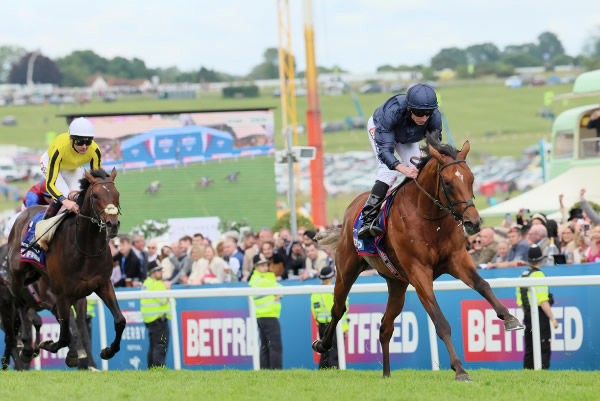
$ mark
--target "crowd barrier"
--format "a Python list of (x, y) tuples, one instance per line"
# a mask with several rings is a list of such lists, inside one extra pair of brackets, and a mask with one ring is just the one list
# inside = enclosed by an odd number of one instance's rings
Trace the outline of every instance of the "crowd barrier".
[[(311, 343), (319, 335), (310, 308), (310, 293), (332, 291), (333, 286), (320, 286), (317, 279), (308, 282), (282, 281), (283, 287), (272, 289), (252, 289), (244, 283), (207, 287), (181, 287), (163, 292), (147, 292), (134, 289), (118, 290), (117, 297), (127, 321), (120, 351), (109, 361), (99, 359), (99, 350), (115, 338), (111, 314), (104, 306), (97, 308), (92, 323), (92, 355), (102, 370), (146, 369), (148, 343), (147, 332), (139, 310), (141, 298), (166, 296), (172, 299), (171, 337), (167, 357), (167, 367), (174, 369), (258, 369), (257, 330), (251, 295), (282, 294), (281, 324), (283, 347), (283, 367), (317, 369), (319, 355), (312, 351)], [(558, 266), (543, 268), (547, 278), (518, 278), (524, 269), (520, 268), (481, 271), (497, 296), (514, 315), (522, 319), (523, 311), (516, 306), (515, 287), (523, 286), (548, 285), (554, 296), (553, 312), (559, 323), (558, 329), (552, 329), (552, 348), (551, 369), (595, 370), (600, 367), (600, 316), (595, 309), (595, 291), (600, 283), (600, 264)], [(434, 283), (437, 300), (452, 329), (452, 341), (466, 369), (521, 369), (524, 349), (523, 331), (504, 332), (503, 325), (489, 304), (476, 292), (450, 276), (443, 276)], [(379, 341), (379, 326), (387, 301), (387, 286), (379, 276), (359, 277), (349, 296), (349, 329), (345, 337), (345, 346), (340, 352), (340, 368), (381, 370), (382, 353)], [(396, 320), (394, 334), (390, 343), (390, 361), (392, 369), (450, 369), (450, 362), (445, 346), (438, 337), (413, 288), (409, 286), (403, 311)], [(64, 362), (66, 348), (54, 355), (43, 350), (36, 362), (36, 367), (46, 369), (66, 369)], [(58, 338), (59, 326), (51, 315), (43, 313), (42, 340)], [(540, 367), (539, 347), (535, 347), (534, 361), (536, 368)], [(540, 334), (534, 325), (534, 338)], [(341, 336), (341, 324), (337, 334)]]

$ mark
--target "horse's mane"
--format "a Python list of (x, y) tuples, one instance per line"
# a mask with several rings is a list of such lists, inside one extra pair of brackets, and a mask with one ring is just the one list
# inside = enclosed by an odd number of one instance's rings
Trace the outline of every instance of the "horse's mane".
[(442, 144), (439, 139), (440, 135), (440, 130), (435, 130), (426, 133), (426, 141), (425, 146), (421, 147), (422, 155), (419, 162), (415, 167), (420, 171), (422, 170), (432, 157), (429, 151), (428, 145), (430, 145), (440, 153), (456, 159), (457, 154), (459, 150), (449, 144)]
[[(83, 201), (86, 193), (90, 185), (90, 183), (85, 176), (80, 180), (80, 191), (77, 197), (76, 201), (80, 207), (83, 205)], [(98, 169), (96, 170), (91, 170), (90, 173), (93, 177), (98, 178), (108, 178), (109, 176), (107, 172), (103, 169)]]

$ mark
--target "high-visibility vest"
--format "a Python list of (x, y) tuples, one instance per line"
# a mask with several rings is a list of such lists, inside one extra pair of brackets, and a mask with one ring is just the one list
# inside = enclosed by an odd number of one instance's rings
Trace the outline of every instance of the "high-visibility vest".
[[(332, 320), (331, 314), (331, 310), (334, 302), (334, 298), (333, 294), (329, 293), (316, 293), (311, 295), (311, 308), (313, 316), (318, 323), (328, 323)], [(342, 328), (345, 333), (349, 327), (348, 323), (347, 314), (349, 303), (347, 298), (346, 301), (346, 311), (342, 317)]]
[[(141, 312), (145, 323), (150, 323), (156, 320), (162, 316), (166, 316), (167, 319), (171, 319), (169, 302), (167, 298), (143, 298), (141, 301)], [(143, 282), (142, 290), (155, 291), (163, 291), (167, 289), (164, 283), (160, 280), (156, 280), (150, 277), (149, 277)]]
[[(517, 306), (522, 306), (526, 309), (526, 313), (529, 313), (529, 287), (520, 287), (516, 289)], [(537, 300), (538, 307), (545, 301), (549, 301), (549, 294), (547, 286), (536, 286), (534, 288)], [(538, 269), (534, 268), (530, 268), (530, 269), (524, 272), (520, 277), (530, 277), (534, 278), (545, 277), (544, 273)]]
[(91, 317), (95, 317), (95, 301), (89, 300), (87, 300), (87, 315)]
[[(277, 300), (275, 295), (267, 295), (265, 296), (253, 296), (254, 305), (255, 305), (256, 318), (269, 317), (274, 317), (279, 318), (281, 310), (281, 303)], [(255, 270), (249, 282), (249, 285), (254, 288), (258, 288), (281, 287), (281, 284), (277, 283), (275, 275), (273, 272), (262, 273)]]

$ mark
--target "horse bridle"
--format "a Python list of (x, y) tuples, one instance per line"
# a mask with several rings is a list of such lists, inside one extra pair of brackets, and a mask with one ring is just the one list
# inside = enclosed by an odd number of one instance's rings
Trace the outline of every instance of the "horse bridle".
[[(464, 221), (464, 212), (470, 207), (475, 207), (472, 199), (453, 202), (450, 199), (447, 193), (447, 188), (443, 181), (441, 173), (443, 169), (451, 165), (466, 162), (465, 160), (455, 160), (441, 166), (438, 162), (438, 178), (446, 203), (450, 206), (445, 206), (442, 202), (431, 195), (419, 184), (415, 177), (414, 181), (418, 189), (422, 192), (437, 206), (442, 210), (450, 214), (453, 218), (461, 223)], [(458, 205), (465, 203), (466, 205), (461, 215), (455, 212), (454, 208)]]
[[(100, 213), (104, 212), (108, 215), (120, 215), (121, 211), (120, 206), (118, 207), (111, 203), (105, 208), (100, 212), (96, 209), (93, 196), (92, 197), (90, 193), (89, 200), (90, 198), (90, 204), (93, 216), (87, 216), (80, 213), (76, 214), (76, 223), (78, 226), (79, 222), (77, 219), (81, 218), (89, 220), (91, 223), (96, 224), (99, 228), (99, 233), (106, 229), (107, 225), (106, 221), (101, 217)], [(105, 251), (106, 247), (102, 248), (98, 253), (94, 254), (89, 254), (82, 249), (77, 241), (76, 242), (77, 246), (80, 252), (81, 252), (87, 256), (98, 256)], [(91, 184), (90, 188), (87, 190), (93, 192), (93, 187), (96, 185), (109, 183), (114, 185), (114, 182), (110, 180), (102, 180)]]
[[(104, 212), (108, 215), (121, 215), (121, 211), (120, 206), (118, 207), (110, 204), (104, 209), (99, 213), (95, 206), (93, 197), (91, 195), (89, 196), (91, 209), (94, 216), (85, 216), (80, 213), (76, 216), (90, 220), (94, 224), (98, 225), (99, 231), (105, 230), (107, 225), (105, 220), (101, 217), (100, 213)], [(114, 182), (110, 180), (103, 180), (91, 184), (90, 189), (93, 194), (93, 187), (96, 185), (109, 183), (114, 185)]]

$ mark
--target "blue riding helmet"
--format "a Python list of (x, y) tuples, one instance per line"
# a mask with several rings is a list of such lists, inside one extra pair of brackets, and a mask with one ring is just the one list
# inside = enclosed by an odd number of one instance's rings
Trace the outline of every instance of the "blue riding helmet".
[(426, 84), (419, 83), (409, 88), (407, 94), (407, 106), (412, 109), (427, 110), (437, 109), (438, 105), (436, 93), (432, 87)]

